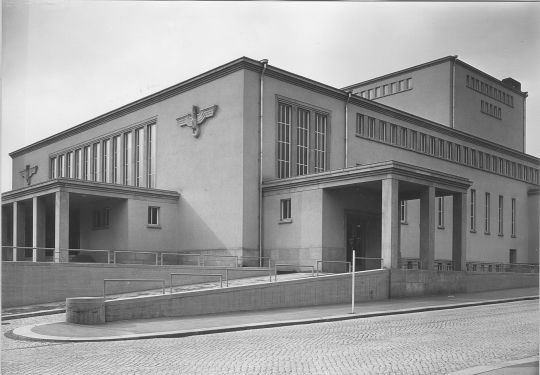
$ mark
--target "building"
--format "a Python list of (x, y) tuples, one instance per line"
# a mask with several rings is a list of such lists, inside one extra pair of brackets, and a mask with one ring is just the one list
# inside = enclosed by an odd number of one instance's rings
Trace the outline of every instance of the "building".
[[(498, 267), (509, 263), (538, 263), (538, 159), (525, 153), (525, 94), (517, 81), (509, 78), (500, 81), (453, 57), (448, 57), (340, 89), (244, 57), (13, 152), (13, 189), (2, 195), (2, 240), (4, 260), (49, 261), (105, 261), (109, 250), (128, 250), (133, 257), (157, 256), (143, 252), (188, 252), (237, 255), (250, 259), (270, 256), (275, 262), (312, 265), (318, 260), (327, 261), (326, 269), (340, 269), (355, 249), (359, 268), (397, 267), (446, 268), (457, 270)], [(107, 250), (86, 252), (80, 249)]]

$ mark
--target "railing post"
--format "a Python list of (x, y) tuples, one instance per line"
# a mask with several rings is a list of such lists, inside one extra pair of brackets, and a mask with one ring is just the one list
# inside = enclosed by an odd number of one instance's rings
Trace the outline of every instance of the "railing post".
[(116, 251), (113, 251), (113, 264), (117, 265), (116, 264)]
[(352, 291), (351, 314), (354, 314), (355, 302), (355, 258), (355, 251), (353, 248), (352, 253), (353, 253), (352, 260), (353, 258), (352, 266), (352, 274), (351, 272), (352, 278)]
[(160, 254), (161, 258), (161, 266), (163, 266), (163, 253)]

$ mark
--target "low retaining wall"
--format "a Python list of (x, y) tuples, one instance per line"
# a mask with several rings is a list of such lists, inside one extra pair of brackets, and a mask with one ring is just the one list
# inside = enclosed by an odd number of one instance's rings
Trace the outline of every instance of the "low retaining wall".
[[(125, 265), (81, 263), (45, 263), (23, 262), (2, 262), (2, 304), (3, 308), (62, 301), (71, 297), (93, 297), (102, 296), (103, 290), (103, 279), (120, 279), (124, 278), (139, 279), (164, 279), (169, 286), (169, 274), (181, 272), (188, 273), (226, 273), (224, 268), (207, 267), (136, 265)], [(107, 285), (107, 294), (112, 294), (162, 288), (160, 283), (133, 283), (129, 286), (124, 283), (112, 283)], [(212, 281), (216, 281), (216, 277), (190, 276), (183, 276), (173, 278), (173, 285), (185, 285)], [(232, 271), (228, 273), (230, 279), (235, 279), (256, 276), (267, 275), (260, 271)]]
[(393, 298), (445, 294), (449, 294), (497, 290), (517, 288), (534, 287), (539, 285), (539, 275), (532, 273), (476, 273), (449, 271), (415, 270), (402, 270), (396, 269), (391, 271), (391, 288), (390, 297)]
[[(292, 307), (345, 303), (350, 302), (351, 296), (351, 274), (340, 274), (293, 280), (209, 290), (194, 291), (162, 295), (111, 300), (105, 302), (105, 317), (106, 321), (195, 315)], [(355, 297), (358, 301), (379, 300), (388, 298), (388, 270), (376, 270), (355, 273)]]

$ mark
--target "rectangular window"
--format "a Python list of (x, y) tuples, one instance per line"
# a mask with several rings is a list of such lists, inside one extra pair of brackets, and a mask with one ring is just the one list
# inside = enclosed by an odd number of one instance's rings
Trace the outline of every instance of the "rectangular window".
[(57, 159), (58, 158), (54, 157), (50, 159), (50, 178), (53, 179), (57, 178)]
[(516, 237), (516, 199), (514, 198), (512, 198), (511, 203), (511, 235), (512, 237)]
[(403, 80), (401, 80), (397, 82), (397, 89), (398, 91), (402, 91), (403, 89)]
[(497, 170), (497, 157), (493, 155), (492, 156), (492, 163), (491, 165), (492, 169), (490, 169), (494, 172), (498, 171)]
[(130, 132), (124, 134), (123, 139), (123, 185), (133, 185), (132, 178), (132, 133)]
[(471, 165), (475, 167), (477, 167), (478, 163), (477, 158), (477, 154), (476, 150), (472, 149), (471, 150)]
[(92, 145), (92, 180), (95, 181), (100, 181), (101, 179), (101, 171), (100, 167), (101, 161), (100, 157), (101, 151), (101, 147), (100, 143), (96, 143)]
[(444, 197), (438, 197), (437, 200), (437, 224), (438, 228), (444, 228)]
[(475, 233), (476, 229), (476, 190), (472, 189), (471, 190), (470, 211), (470, 231)]
[(407, 223), (407, 201), (405, 200), (401, 200), (400, 203), (400, 222), (403, 224)]
[(78, 150), (75, 150), (74, 171), (74, 178), (79, 179), (81, 178), (82, 174), (82, 162), (81, 164), (82, 157), (81, 159), (82, 150), (80, 149), (76, 149)]
[(454, 160), (454, 154), (453, 149), (454, 151), (454, 147), (453, 143), (449, 142), (447, 142), (447, 159), (450, 160)]
[(58, 177), (65, 177), (65, 170), (66, 166), (65, 161), (65, 155), (59, 155), (58, 158)]
[(393, 144), (397, 144), (397, 125), (393, 124), (391, 124), (390, 127), (390, 142)]
[(159, 226), (160, 224), (160, 220), (159, 216), (160, 207), (149, 206), (148, 209), (148, 220), (147, 224), (150, 226)]
[(412, 89), (412, 80), (413, 79), (410, 78), (406, 79), (406, 89)]
[(383, 85), (383, 95), (388, 95), (389, 93), (389, 85)]
[(121, 136), (114, 136), (112, 142), (112, 182), (116, 184), (120, 184), (120, 180), (121, 150)]
[(320, 114), (315, 114), (315, 130), (314, 165), (314, 173), (326, 171), (326, 153), (327, 131), (327, 116)]
[(108, 138), (107, 140), (104, 140), (102, 145), (103, 149), (102, 156), (102, 170), (103, 182), (107, 182), (107, 183), (111, 182), (110, 171), (110, 167), (111, 153), (110, 146), (111, 142)]
[(375, 136), (375, 118), (371, 117), (368, 117), (368, 132), (367, 136), (370, 138), (374, 138)]
[(73, 176), (72, 170), (73, 164), (73, 152), (68, 152), (66, 155), (66, 177), (68, 178), (72, 178)]
[(147, 128), (147, 160), (146, 164), (147, 166), (147, 188), (155, 188), (156, 184), (156, 124), (150, 124)]
[(499, 195), (499, 199), (498, 218), (498, 232), (499, 236), (502, 236), (503, 234), (503, 196), (501, 195)]
[(110, 208), (105, 208), (101, 209), (94, 209), (92, 212), (92, 225), (94, 229), (102, 229), (107, 228), (109, 227), (110, 217)]
[(504, 159), (500, 158), (499, 157), (499, 161), (498, 172), (499, 174), (503, 174), (504, 172)]
[(478, 152), (478, 167), (482, 169), (484, 168), (484, 156), (483, 152), (479, 151)]
[(516, 177), (516, 163), (514, 162), (512, 162), (511, 169), (511, 177)]
[(455, 161), (459, 163), (461, 163), (462, 158), (461, 151), (461, 147), (460, 145), (456, 145)]
[(364, 115), (360, 114), (357, 114), (356, 125), (356, 134), (358, 134), (364, 136), (365, 132), (364, 134), (365, 124)]
[(422, 133), (420, 135), (420, 151), (425, 153), (426, 151), (427, 153), (427, 135)]
[(375, 96), (376, 98), (381, 96), (381, 87), (376, 87), (375, 90)]
[(417, 132), (413, 130), (411, 130), (410, 133), (410, 148), (413, 150), (417, 150), (418, 148)]
[(304, 175), (309, 173), (309, 134), (310, 112), (306, 110), (299, 108), (297, 113), (298, 117), (297, 128), (297, 136), (296, 159), (296, 170), (297, 175)]
[(135, 186), (141, 187), (144, 186), (144, 159), (145, 161), (144, 152), (144, 128), (139, 128), (135, 130)]
[(464, 146), (463, 149), (463, 163), (467, 165), (469, 165), (470, 161), (469, 156), (469, 148)]
[(490, 193), (486, 192), (485, 195), (485, 226), (484, 230), (485, 234), (490, 234)]
[(90, 157), (91, 151), (91, 147), (89, 146), (85, 146), (83, 150), (83, 179), (86, 180), (90, 180), (91, 170), (91, 161)]
[(438, 153), (439, 157), (444, 158), (445, 156), (445, 141), (441, 139), (439, 139), (438, 144)]
[(391, 82), (391, 86), (390, 88), (391, 92), (389, 93), (396, 93), (398, 92), (397, 87), (397, 82), (393, 82), (392, 84)]
[(379, 120), (379, 139), (384, 142), (386, 141), (387, 137), (387, 123), (384, 121)]
[(511, 264), (515, 264), (517, 261), (517, 250), (515, 249), (509, 249), (509, 263)]
[(403, 147), (408, 147), (407, 142), (407, 129), (402, 127), (400, 127), (400, 145)]
[(289, 221), (292, 219), (291, 210), (291, 200), (290, 198), (288, 199), (281, 199), (280, 202), (280, 220), (283, 221)]
[(431, 136), (430, 135), (429, 142), (429, 152), (431, 155), (435, 155), (436, 151), (436, 138)]
[(278, 178), (288, 178), (291, 174), (290, 167), (291, 139), (292, 117), (292, 106), (280, 103), (278, 105), (277, 142), (278, 151), (277, 149), (278, 173)]

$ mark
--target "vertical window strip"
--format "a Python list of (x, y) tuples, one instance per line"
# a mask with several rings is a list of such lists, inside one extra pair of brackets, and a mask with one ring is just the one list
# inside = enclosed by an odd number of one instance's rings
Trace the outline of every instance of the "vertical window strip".
[(100, 159), (101, 150), (100, 143), (94, 143), (92, 146), (92, 180), (95, 181), (100, 181), (101, 177), (100, 172), (101, 172), (100, 167), (101, 160)]
[(298, 109), (297, 116), (298, 116), (297, 131), (296, 163), (297, 175), (304, 175), (309, 173), (309, 125), (310, 115), (309, 111), (302, 109)]
[(91, 147), (89, 146), (85, 146), (83, 152), (84, 150), (84, 156), (83, 154), (84, 159), (83, 164), (83, 179), (86, 180), (90, 180), (91, 168), (91, 159), (90, 161), (91, 153)]
[(113, 136), (112, 155), (112, 181), (115, 185), (116, 184), (120, 183), (120, 170), (121, 142), (121, 136), (115, 136), (114, 138)]
[(437, 209), (438, 215), (437, 214), (438, 219), (438, 223), (437, 224), (439, 228), (444, 228), (444, 197), (438, 197), (438, 211)]
[(490, 232), (490, 194), (491, 193), (487, 192), (485, 194), (485, 225), (484, 232), (487, 234), (491, 233)]
[(144, 136), (144, 128), (139, 128), (135, 130), (135, 186), (140, 187), (144, 186)]
[(72, 170), (73, 166), (73, 152), (68, 152), (66, 155), (66, 177), (69, 178), (73, 178), (73, 174)]
[(50, 178), (53, 179), (57, 178), (57, 159), (58, 158), (54, 157), (50, 159)]
[(476, 229), (476, 190), (472, 189), (471, 190), (470, 211), (470, 231), (475, 233)]
[(147, 187), (151, 188), (155, 188), (156, 184), (156, 149), (156, 124), (150, 124), (147, 128)]
[(503, 196), (501, 195), (499, 195), (499, 199), (498, 216), (498, 233), (501, 237), (503, 234), (503, 202), (504, 204)]
[(314, 173), (326, 171), (326, 149), (327, 127), (327, 116), (320, 114), (315, 114), (315, 156)]
[(360, 114), (357, 114), (356, 125), (356, 133), (363, 136), (364, 134), (364, 115)]
[(65, 155), (59, 155), (58, 158), (58, 177), (65, 177)]
[(132, 134), (133, 133), (129, 132), (124, 134), (123, 151), (123, 185), (131, 185), (132, 183)]
[(387, 138), (387, 123), (384, 121), (379, 120), (379, 139), (384, 142), (386, 142)]
[(407, 201), (405, 200), (401, 200), (400, 203), (400, 222), (402, 223), (406, 223), (407, 221)]
[(290, 164), (291, 130), (292, 124), (291, 122), (292, 106), (280, 103), (278, 105), (278, 135), (277, 139), (278, 145), (278, 178), (286, 178), (290, 177)]
[(110, 143), (111, 143), (109, 139), (105, 140), (104, 139), (102, 146), (103, 146), (102, 159), (102, 170), (103, 182), (110, 182), (110, 157), (111, 153), (110, 148)]
[(75, 150), (74, 172), (74, 178), (79, 179), (83, 178), (82, 177), (82, 170), (81, 165), (82, 165), (81, 161), (82, 161), (81, 157), (82, 151), (81, 149), (76, 149), (78, 150)]
[(512, 237), (516, 237), (516, 199), (514, 198), (512, 198), (511, 203), (511, 235)]

